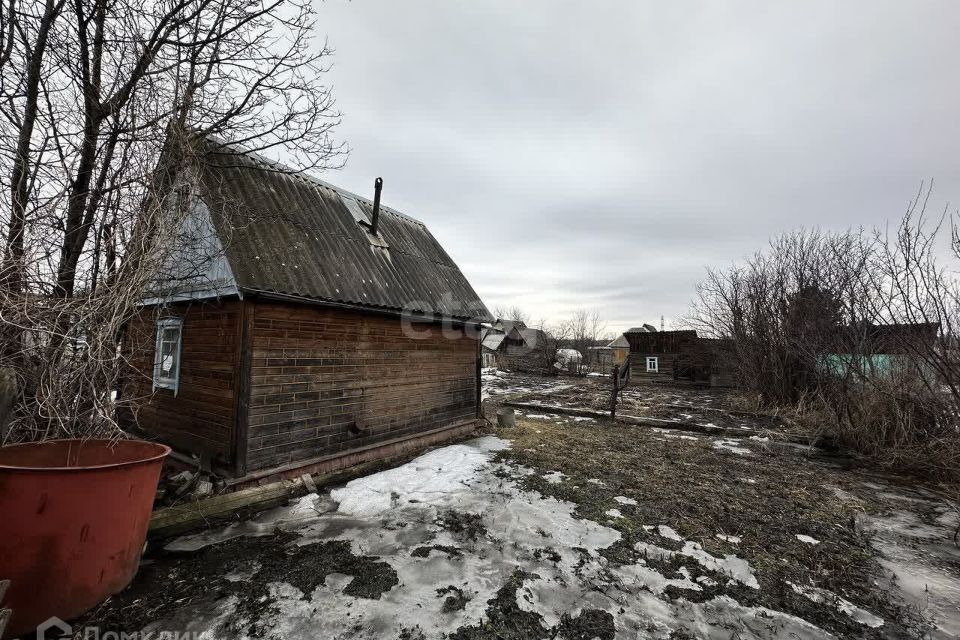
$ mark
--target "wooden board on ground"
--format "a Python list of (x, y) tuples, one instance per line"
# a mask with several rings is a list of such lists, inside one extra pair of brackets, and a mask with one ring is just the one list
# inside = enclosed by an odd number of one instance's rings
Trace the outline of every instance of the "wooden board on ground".
[[(731, 428), (708, 424), (704, 424), (688, 421), (641, 416), (617, 415), (616, 421), (634, 425), (654, 427), (689, 431), (714, 435), (735, 435), (741, 437), (760, 436), (761, 432), (754, 429), (744, 428)], [(504, 402), (503, 406), (555, 414), (609, 419), (609, 412), (586, 409), (565, 407), (538, 403), (516, 402)], [(808, 437), (771, 432), (763, 432), (763, 436), (769, 436), (781, 441), (805, 446), (813, 444)]]

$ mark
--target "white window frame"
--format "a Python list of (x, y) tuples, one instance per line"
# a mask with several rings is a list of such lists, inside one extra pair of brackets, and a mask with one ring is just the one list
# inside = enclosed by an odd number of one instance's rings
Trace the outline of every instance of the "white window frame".
[(646, 372), (651, 373), (658, 373), (659, 369), (658, 364), (659, 364), (658, 357), (649, 356), (651, 357), (646, 357)]
[[(181, 356), (183, 337), (183, 320), (179, 318), (159, 318), (156, 324), (155, 355), (153, 381), (153, 389), (171, 389), (176, 396), (179, 389), (179, 378), (181, 366)], [(168, 377), (161, 376), (162, 343), (165, 330), (177, 328), (177, 335), (173, 375)]]

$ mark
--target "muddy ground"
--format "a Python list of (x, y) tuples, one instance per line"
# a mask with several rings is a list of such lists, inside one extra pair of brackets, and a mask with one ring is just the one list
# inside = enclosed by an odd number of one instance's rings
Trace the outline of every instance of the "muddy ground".
[[(119, 631), (193, 631), (205, 638), (454, 638), (462, 640), (548, 638), (955, 638), (960, 634), (960, 551), (951, 538), (958, 519), (936, 490), (913, 479), (878, 475), (850, 458), (801, 447), (776, 446), (776, 420), (707, 410), (727, 406), (724, 394), (658, 387), (628, 389), (631, 414), (692, 416), (696, 420), (770, 430), (768, 437), (733, 437), (632, 426), (594, 419), (520, 410), (516, 428), (490, 432), (497, 437), (439, 448), (397, 469), (356, 480), (330, 494), (309, 496), (240, 524), (152, 546), (134, 583), (77, 624)], [(538, 378), (484, 374), (489, 416), (505, 398), (583, 407), (602, 401), (608, 381), (600, 378)]]
[[(731, 429), (744, 429), (782, 433), (795, 432), (796, 427), (782, 417), (744, 410), (742, 401), (728, 389), (711, 389), (671, 383), (650, 383), (632, 382), (620, 393), (617, 405), (617, 414), (641, 417), (650, 417)], [(570, 376), (544, 377), (490, 370), (483, 373), (485, 396), (490, 410), (505, 400), (521, 402), (536, 402), (573, 409), (586, 409), (608, 412), (610, 408), (610, 376), (591, 375), (582, 377)], [(496, 412), (487, 410), (491, 416)]]

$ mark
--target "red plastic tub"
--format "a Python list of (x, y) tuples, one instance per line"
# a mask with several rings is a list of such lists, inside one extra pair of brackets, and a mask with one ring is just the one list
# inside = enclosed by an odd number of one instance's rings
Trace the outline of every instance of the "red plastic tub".
[(12, 581), (3, 606), (13, 610), (4, 638), (14, 638), (33, 629), (53, 615), (64, 620), (75, 618), (128, 585), (136, 573), (143, 548), (162, 464), (170, 449), (164, 445), (134, 440), (62, 440), (0, 447), (0, 578)]

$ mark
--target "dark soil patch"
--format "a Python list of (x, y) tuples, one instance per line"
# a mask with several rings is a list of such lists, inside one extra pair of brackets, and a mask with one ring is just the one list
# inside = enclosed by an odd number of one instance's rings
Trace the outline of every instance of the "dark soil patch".
[(452, 510), (448, 510), (443, 513), (438, 520), (437, 523), (461, 539), (467, 541), (475, 541), (487, 534), (487, 527), (483, 524), (481, 515)]
[(538, 560), (545, 559), (558, 564), (562, 560), (562, 556), (553, 547), (547, 547), (545, 548), (535, 550), (534, 554), (534, 558)]
[(460, 548), (447, 545), (431, 545), (429, 546), (421, 546), (416, 548), (411, 552), (411, 556), (423, 558), (429, 557), (431, 551), (436, 551), (446, 553), (450, 558), (462, 557), (463, 553)]
[[(272, 607), (269, 584), (273, 582), (286, 582), (300, 590), (307, 599), (331, 572), (354, 576), (343, 592), (359, 598), (377, 599), (399, 582), (396, 572), (389, 564), (372, 557), (353, 555), (348, 541), (335, 541), (299, 546), (288, 544), (297, 537), (291, 533), (272, 536), (235, 539), (188, 554), (161, 554), (142, 567), (132, 585), (84, 616), (76, 625), (98, 627), (101, 631), (128, 632), (138, 631), (151, 622), (197, 607), (214, 607), (227, 597), (234, 596), (238, 599), (237, 612), (225, 632), (241, 632), (254, 636), (262, 635), (264, 630), (259, 621)], [(231, 580), (226, 577), (235, 572), (238, 578)], [(157, 584), (165, 585), (163, 590), (156, 589)]]
[(595, 609), (585, 609), (574, 619), (567, 614), (563, 615), (553, 637), (561, 637), (567, 640), (592, 640), (596, 638), (603, 640), (613, 640), (615, 633), (614, 617), (608, 612)]
[(446, 596), (444, 603), (441, 609), (443, 613), (450, 613), (464, 609), (467, 603), (470, 599), (461, 589), (453, 585), (449, 585), (448, 587), (437, 589), (437, 596), (442, 597)]
[(402, 628), (397, 640), (424, 640), (425, 637), (421, 629), (418, 626), (414, 628)]
[(596, 637), (605, 640), (613, 640), (615, 633), (614, 618), (609, 612), (587, 608), (575, 617), (565, 614), (557, 626), (549, 629), (544, 625), (542, 615), (520, 609), (517, 603), (517, 593), (525, 580), (539, 580), (540, 576), (517, 569), (511, 575), (504, 586), (499, 589), (495, 597), (489, 600), (486, 612), (486, 621), (474, 626), (463, 626), (450, 636), (450, 640), (530, 640), (534, 638), (564, 638), (568, 640), (591, 640)]
[(505, 585), (500, 588), (494, 598), (488, 600), (486, 612), (486, 621), (474, 626), (463, 626), (450, 636), (450, 640), (527, 640), (547, 636), (540, 614), (521, 610), (517, 604), (517, 592), (525, 579), (540, 578), (535, 574), (531, 574), (518, 569), (512, 574)]

